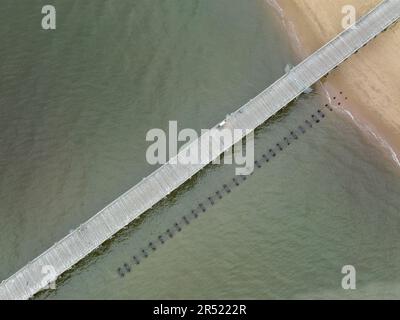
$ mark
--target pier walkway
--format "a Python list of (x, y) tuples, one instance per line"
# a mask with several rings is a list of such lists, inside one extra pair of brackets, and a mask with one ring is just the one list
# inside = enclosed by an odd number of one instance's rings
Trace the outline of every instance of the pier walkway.
[[(69, 269), (111, 237), (184, 183), (204, 167), (206, 163), (195, 165), (184, 165), (174, 159), (183, 157), (186, 150), (182, 150), (177, 156), (148, 176), (76, 229), (63, 238), (43, 253), (0, 284), (0, 299), (28, 299), (47, 286), (48, 282), (52, 281)], [(385, 0), (358, 21), (355, 26), (344, 31), (287, 73), (273, 84), (232, 114), (226, 122), (230, 129), (255, 129), (344, 61), (399, 19), (400, 13), (400, 0)], [(219, 127), (215, 126), (209, 133), (203, 135), (187, 148), (199, 147), (202, 141), (212, 139), (219, 142)], [(224, 145), (220, 153), (211, 155), (210, 162), (234, 144), (242, 139), (245, 134), (243, 130), (243, 135), (235, 139), (232, 144)], [(50, 279), (48, 274), (41, 272), (50, 265), (56, 273)]]

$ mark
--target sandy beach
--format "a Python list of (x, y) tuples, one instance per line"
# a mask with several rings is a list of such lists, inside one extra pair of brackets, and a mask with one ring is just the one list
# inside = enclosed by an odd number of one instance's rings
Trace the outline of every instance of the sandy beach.
[[(366, 135), (366, 137), (373, 140), (386, 150), (385, 154), (389, 155), (400, 167), (400, 84), (398, 79), (400, 72), (400, 62), (397, 51), (400, 46), (400, 25), (396, 24), (373, 41), (344, 63), (326, 79), (322, 81), (319, 90), (323, 90), (330, 100), (334, 97), (343, 98), (338, 92), (343, 92), (343, 96), (349, 97), (337, 108), (345, 115), (353, 120)], [(277, 11), (292, 41), (293, 48), (300, 61), (316, 50), (343, 30), (342, 21), (345, 15), (342, 11), (343, 6), (352, 5), (356, 9), (357, 19), (379, 4), (380, 0), (267, 0)]]

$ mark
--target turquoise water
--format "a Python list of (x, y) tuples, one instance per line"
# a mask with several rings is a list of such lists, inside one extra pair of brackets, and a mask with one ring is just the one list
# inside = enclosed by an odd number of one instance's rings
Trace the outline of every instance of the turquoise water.
[[(145, 161), (146, 133), (151, 128), (168, 128), (168, 120), (177, 120), (180, 128), (188, 127), (198, 129), (211, 127), (279, 77), (287, 63), (294, 63), (287, 39), (272, 10), (261, 0), (248, 2), (239, 0), (173, 1), (64, 1), (55, 1), (57, 12), (57, 31), (47, 32), (40, 29), (42, 1), (3, 1), (1, 5), (0, 90), (0, 216), (0, 277), (6, 278), (155, 169)], [(399, 297), (399, 170), (383, 157), (379, 148), (366, 140), (353, 125), (340, 115), (326, 111), (326, 118), (252, 176), (179, 233), (135, 266), (131, 258), (163, 232), (233, 177), (233, 167), (212, 165), (155, 208), (136, 221), (57, 281), (57, 290), (44, 292), (38, 298), (64, 299), (77, 298), (328, 298)], [(324, 104), (323, 97), (313, 94), (303, 97), (257, 131), (255, 144), (257, 158), (274, 145)], [(357, 272), (357, 290), (349, 292), (341, 288), (341, 267), (347, 264), (355, 265)], [(132, 270), (121, 278), (117, 271), (126, 262)]]

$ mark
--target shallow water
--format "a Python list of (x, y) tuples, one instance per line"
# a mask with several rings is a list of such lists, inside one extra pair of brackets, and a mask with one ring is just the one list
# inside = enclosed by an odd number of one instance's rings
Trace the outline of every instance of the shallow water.
[[(246, 2), (240, 0), (200, 1), (90, 1), (56, 1), (58, 24), (55, 32), (40, 31), (40, 1), (16, 4), (12, 1), (1, 2), (1, 35), (0, 125), (0, 216), (1, 279), (7, 277), (156, 168), (145, 162), (146, 132), (153, 127), (167, 128), (169, 120), (177, 120), (180, 127), (209, 128), (278, 78), (292, 59), (289, 44), (271, 9), (261, 0)], [(228, 166), (210, 166), (71, 270), (58, 281), (57, 290), (41, 293), (38, 298), (324, 298), (399, 297), (399, 191), (400, 179), (397, 171), (380, 153), (378, 148), (365, 140), (353, 125), (335, 112), (324, 111), (327, 117), (309, 131), (303, 121), (324, 104), (322, 97), (312, 94), (301, 98), (256, 132), (257, 159), (301, 123), (307, 131), (249, 179), (212, 206), (207, 203), (207, 211), (154, 252), (149, 248), (149, 258), (142, 258), (141, 250), (194, 208), (226, 183), (232, 183), (233, 168)], [(357, 290), (349, 292), (341, 288), (341, 267), (348, 263), (357, 268)], [(125, 262), (131, 270), (121, 278), (117, 271)], [(134, 265), (133, 255), (141, 258), (140, 266)], [(24, 18), (9, 26), (16, 16)]]

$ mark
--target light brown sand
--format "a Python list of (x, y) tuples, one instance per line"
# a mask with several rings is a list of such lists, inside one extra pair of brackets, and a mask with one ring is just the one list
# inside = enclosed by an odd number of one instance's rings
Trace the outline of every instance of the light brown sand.
[[(400, 27), (399, 23), (381, 35), (344, 63), (324, 81), (322, 87), (330, 97), (337, 96), (336, 100), (342, 99), (341, 108), (366, 132), (384, 146), (393, 159), (400, 165)], [(300, 60), (316, 50), (343, 30), (341, 22), (343, 17), (342, 9), (343, 5), (352, 5), (356, 8), (357, 19), (378, 4), (381, 0), (276, 0), (275, 7), (279, 12), (288, 31), (297, 54)], [(345, 95), (349, 99), (343, 101)], [(338, 94), (343, 90), (343, 95)], [(275, 1), (266, 0), (271, 3)]]

